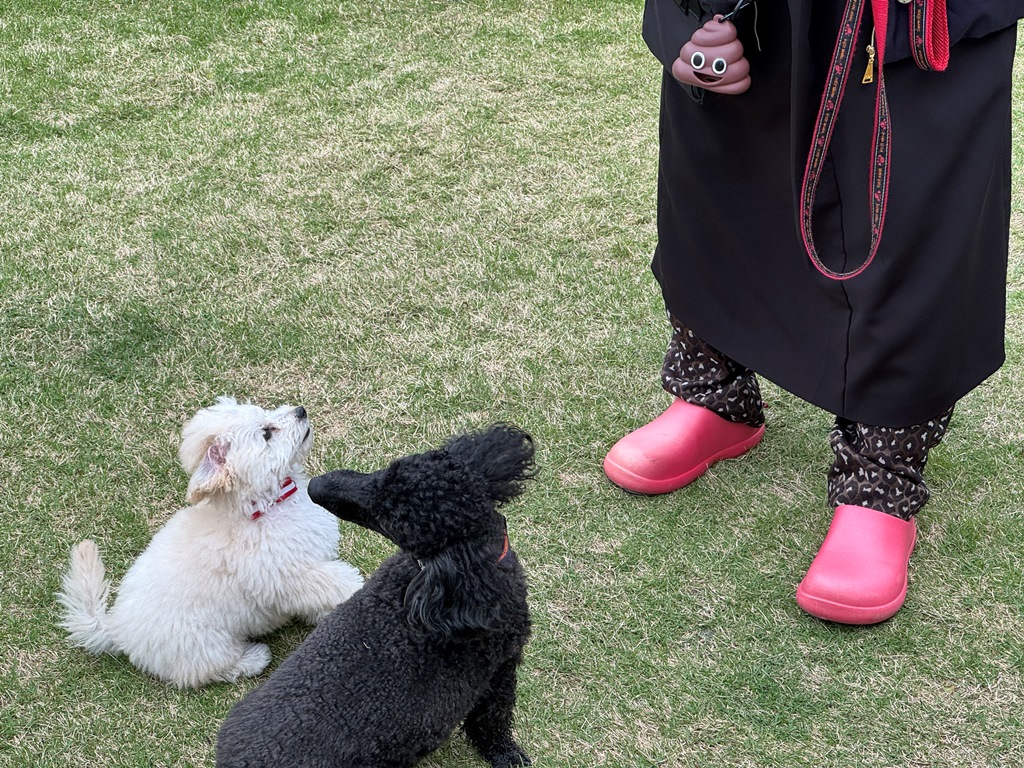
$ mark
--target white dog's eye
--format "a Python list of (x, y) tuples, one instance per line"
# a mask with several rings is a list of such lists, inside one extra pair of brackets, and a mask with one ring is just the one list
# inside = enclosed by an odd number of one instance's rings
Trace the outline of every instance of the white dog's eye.
[(264, 437), (265, 441), (270, 441), (275, 430), (271, 427), (264, 427), (262, 432)]

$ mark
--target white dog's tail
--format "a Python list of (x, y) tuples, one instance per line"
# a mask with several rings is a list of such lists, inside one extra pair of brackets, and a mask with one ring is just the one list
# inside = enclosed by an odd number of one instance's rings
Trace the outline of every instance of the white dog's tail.
[(93, 654), (114, 653), (117, 649), (106, 626), (107, 609), (110, 587), (97, 545), (92, 540), (83, 540), (71, 551), (70, 566), (63, 579), (63, 589), (57, 596), (64, 609), (60, 625), (70, 633), (69, 641), (74, 645), (82, 647)]

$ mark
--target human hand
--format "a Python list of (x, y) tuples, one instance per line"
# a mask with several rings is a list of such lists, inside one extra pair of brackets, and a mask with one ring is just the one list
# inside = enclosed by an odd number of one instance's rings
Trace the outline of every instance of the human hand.
[(744, 92), (750, 87), (749, 62), (743, 57), (743, 45), (738, 39), (735, 24), (717, 15), (692, 34), (690, 40), (681, 48), (679, 56), (672, 65), (672, 74), (680, 83), (696, 86), (717, 93), (736, 95)]

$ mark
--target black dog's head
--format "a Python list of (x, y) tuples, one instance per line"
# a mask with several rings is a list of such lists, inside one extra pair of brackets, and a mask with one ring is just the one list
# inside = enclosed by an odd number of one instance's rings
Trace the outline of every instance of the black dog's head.
[(533, 476), (534, 447), (530, 435), (512, 426), (499, 423), (483, 431), (455, 437), (439, 449), (397, 459), (386, 468), (368, 474), (343, 469), (312, 478), (308, 490), (312, 500), (340, 518), (361, 525), (388, 538), (419, 561), (423, 569), (410, 585), (405, 599), (412, 619), (425, 627), (450, 633), (461, 630), (486, 629), (489, 625), (487, 602), (466, 594), (468, 580), (488, 558), (495, 562), (501, 555), (505, 522), (497, 508), (522, 493), (523, 481)]

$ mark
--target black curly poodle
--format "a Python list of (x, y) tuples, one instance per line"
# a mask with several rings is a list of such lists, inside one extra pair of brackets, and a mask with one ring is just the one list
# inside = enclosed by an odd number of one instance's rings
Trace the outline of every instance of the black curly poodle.
[(526, 579), (515, 553), (509, 545), (505, 520), (497, 508), (522, 493), (523, 481), (534, 475), (534, 446), (528, 433), (500, 423), (480, 432), (455, 437), (440, 449), (398, 459), (382, 470), (367, 474), (342, 469), (312, 479), (308, 490), (313, 500), (341, 518), (380, 533), (397, 544), (401, 551), (384, 561), (359, 592), (329, 615), (263, 684), (234, 705), (219, 733), (216, 764), (221, 768), (393, 768), (412, 765), (443, 743), (461, 723), (470, 742), (494, 768), (529, 765), (531, 761), (511, 736), (517, 669), (530, 632)]

